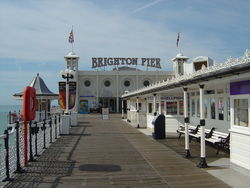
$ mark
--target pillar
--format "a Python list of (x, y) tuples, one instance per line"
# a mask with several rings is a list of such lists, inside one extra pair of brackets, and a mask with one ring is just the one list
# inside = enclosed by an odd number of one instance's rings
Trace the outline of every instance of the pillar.
[(124, 119), (124, 100), (122, 99), (121, 103), (122, 101), (122, 119)]
[(154, 116), (158, 115), (157, 114), (156, 109), (156, 94), (153, 94), (153, 108)]
[(185, 133), (185, 153), (184, 157), (187, 158), (188, 158), (192, 155), (190, 155), (189, 138), (189, 125), (190, 121), (188, 115), (188, 105), (187, 92), (187, 88), (182, 89), (184, 90), (184, 117)]
[(158, 99), (159, 107), (158, 111), (160, 115), (161, 113), (161, 94), (158, 94)]
[(136, 113), (137, 117), (137, 128), (140, 128), (139, 121), (139, 97), (137, 97), (136, 100), (136, 111), (137, 115)]
[(200, 85), (200, 119), (201, 133), (201, 137), (200, 144), (201, 148), (200, 159), (200, 163), (198, 165), (199, 168), (206, 168), (208, 167), (206, 161), (205, 156), (206, 158), (205, 147), (205, 127), (204, 110), (204, 85)]

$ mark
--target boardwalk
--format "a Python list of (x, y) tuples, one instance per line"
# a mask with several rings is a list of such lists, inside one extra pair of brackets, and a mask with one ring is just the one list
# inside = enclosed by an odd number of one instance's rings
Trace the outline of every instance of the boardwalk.
[(156, 141), (134, 129), (121, 120), (119, 115), (112, 115), (111, 120), (101, 120), (99, 115), (86, 115), (79, 118), (79, 126), (71, 128), (71, 134), (68, 136), (63, 136), (59, 139), (34, 162), (30, 163), (24, 174), (17, 174), (14, 181), (8, 184), (4, 187), (40, 187), (38, 188), (47, 187), (89, 187), (93, 188), (106, 187), (124, 188), (143, 187), (147, 188), (178, 187), (211, 187), (228, 187), (227, 185), (202, 169), (197, 168), (193, 162), (183, 158), (178, 154), (167, 146)]

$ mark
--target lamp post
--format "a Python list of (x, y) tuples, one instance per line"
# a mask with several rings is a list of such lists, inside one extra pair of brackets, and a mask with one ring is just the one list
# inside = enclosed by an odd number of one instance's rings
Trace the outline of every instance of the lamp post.
[(63, 79), (66, 79), (66, 107), (65, 114), (69, 114), (69, 83), (70, 79), (73, 79), (75, 74), (76, 73), (72, 70), (66, 69), (64, 71), (60, 71), (60, 73)]

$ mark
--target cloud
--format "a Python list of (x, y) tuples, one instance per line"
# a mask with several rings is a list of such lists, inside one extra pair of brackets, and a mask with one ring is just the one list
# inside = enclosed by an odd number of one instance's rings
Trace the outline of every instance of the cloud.
[[(5, 97), (0, 97), (0, 103), (5, 102), (11, 102), (11, 99), (6, 99), (6, 95), (11, 96), (14, 89), (16, 93), (23, 87), (23, 83), (27, 83), (35, 76), (36, 72), (40, 72), (40, 75), (49, 80), (48, 84), (52, 90), (57, 88), (57, 82), (60, 78), (58, 72), (65, 67), (65, 62), (64, 57), (71, 49), (68, 39), (69, 33), (73, 24), (75, 41), (74, 46), (75, 51), (80, 57), (79, 66), (81, 70), (86, 69), (91, 70), (91, 57), (157, 57), (161, 58), (162, 66), (164, 70), (173, 68), (171, 60), (178, 52), (176, 45), (176, 40), (177, 32), (181, 32), (180, 45), (181, 43), (183, 53), (191, 58), (200, 55), (207, 55), (221, 62), (223, 62), (227, 56), (236, 56), (239, 52), (241, 56), (245, 50), (245, 46), (249, 44), (249, 38), (243, 36), (249, 29), (248, 15), (246, 11), (234, 11), (234, 6), (228, 5), (226, 10), (221, 8), (220, 5), (206, 2), (206, 6), (202, 7), (197, 1), (188, 1), (188, 3), (181, 3), (178, 1), (164, 1), (156, 0), (141, 6), (138, 5), (139, 1), (125, 1), (119, 2), (112, 0), (107, 1), (87, 0), (83, 1), (79, 0), (57, 0), (29, 1), (0, 1), (0, 33), (1, 39), (0, 52), (0, 88), (7, 88), (5, 92)], [(237, 29), (231, 29), (235, 24)], [(240, 35), (234, 32), (240, 30)], [(156, 8), (158, 2), (161, 6)], [(244, 26), (241, 31), (240, 24)], [(140, 7), (135, 10), (134, 7)], [(147, 9), (151, 11), (142, 11)], [(235, 40), (233, 44), (231, 40)]]
[(148, 8), (155, 5), (161, 1), (163, 0), (154, 0), (154, 1), (145, 5), (134, 10), (133, 13), (136, 13)]

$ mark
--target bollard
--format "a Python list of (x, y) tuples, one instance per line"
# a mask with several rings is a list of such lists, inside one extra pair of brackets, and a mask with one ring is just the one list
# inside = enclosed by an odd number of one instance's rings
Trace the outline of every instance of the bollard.
[(6, 154), (5, 159), (6, 173), (6, 177), (3, 181), (3, 182), (8, 181), (13, 181), (13, 178), (10, 178), (10, 173), (9, 158), (9, 133), (10, 127), (8, 127), (4, 132), (4, 134), (7, 136), (4, 138), (5, 146)]
[(50, 143), (52, 143), (52, 118), (50, 116), (49, 120), (50, 119), (49, 125), (50, 127)]
[(57, 116), (55, 116), (55, 122), (54, 120), (55, 128), (55, 139), (57, 139)]
[(19, 123), (20, 122), (16, 121), (16, 127), (15, 125), (16, 133), (16, 158), (17, 156), (16, 163), (16, 169), (15, 173), (21, 173), (26, 172), (21, 168), (20, 157), (20, 150), (19, 146), (20, 148), (19, 140), (20, 142), (19, 133)]
[(43, 123), (43, 127), (41, 127), (42, 131), (44, 131), (44, 136), (43, 134), (44, 140), (44, 145), (43, 149), (46, 149), (46, 121), (44, 118)]
[(39, 127), (37, 126), (37, 122), (33, 123), (35, 124), (35, 128), (33, 129), (35, 129), (34, 134), (35, 132), (35, 155), (33, 155), (37, 157), (38, 155), (39, 157), (38, 152), (38, 145), (37, 147), (38, 144), (37, 139), (37, 135), (39, 131)]
[(32, 147), (32, 135), (34, 135), (34, 131), (32, 127), (32, 121), (30, 121), (29, 124), (29, 140), (30, 150), (29, 155), (30, 153), (30, 157), (29, 161), (32, 162), (34, 161)]

